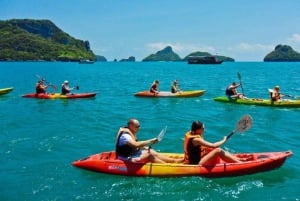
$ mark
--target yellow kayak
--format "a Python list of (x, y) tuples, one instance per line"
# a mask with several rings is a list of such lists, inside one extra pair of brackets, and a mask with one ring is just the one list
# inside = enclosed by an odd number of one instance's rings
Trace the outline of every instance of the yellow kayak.
[(9, 88), (4, 88), (0, 89), (0, 96), (8, 93), (12, 91), (13, 89), (13, 87), (7, 87)]
[(170, 98), (172, 97), (176, 98), (185, 97), (197, 97), (203, 95), (205, 92), (205, 90), (194, 90), (190, 91), (182, 91), (175, 93), (174, 93), (167, 91), (161, 91), (158, 93), (153, 93), (149, 91), (142, 91), (134, 94), (134, 96), (141, 97), (149, 97), (153, 98), (166, 97)]

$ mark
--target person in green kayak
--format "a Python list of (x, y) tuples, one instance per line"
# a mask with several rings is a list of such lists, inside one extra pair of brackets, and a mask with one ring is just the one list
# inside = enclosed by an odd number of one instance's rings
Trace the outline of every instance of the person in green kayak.
[(191, 126), (191, 130), (189, 131), (185, 134), (184, 143), (184, 163), (189, 164), (196, 164), (203, 165), (207, 163), (208, 162), (212, 161), (218, 156), (223, 160), (227, 162), (234, 162), (239, 163), (250, 159), (247, 158), (239, 158), (235, 156), (230, 153), (223, 150), (223, 149), (219, 147), (224, 144), (227, 140), (227, 136), (226, 136), (221, 140), (217, 142), (213, 143), (206, 141), (203, 137), (204, 131), (204, 127), (205, 127), (203, 123), (199, 121), (194, 121)]
[(116, 145), (116, 152), (118, 159), (127, 161), (136, 162), (144, 162), (167, 163), (175, 163), (182, 162), (184, 159), (176, 159), (165, 156), (158, 153), (154, 150), (147, 147), (158, 142), (158, 138), (153, 138), (146, 140), (142, 141), (138, 141), (136, 136), (139, 129), (140, 125), (139, 121), (135, 119), (129, 119), (126, 127), (121, 127), (118, 132), (117, 136)]
[(272, 91), (270, 91), (270, 97), (271, 101), (279, 101), (281, 98), (280, 88), (277, 84), (277, 87), (276, 85)]
[(237, 87), (241, 86), (240, 85), (240, 84), (235, 83), (237, 82), (233, 82), (232, 84), (227, 87), (225, 93), (228, 98), (232, 99), (241, 98), (241, 99), (244, 98), (244, 94), (238, 93), (237, 91)]
[(159, 81), (157, 80), (155, 80), (151, 86), (150, 88), (150, 92), (153, 93), (157, 94), (160, 92), (158, 91)]
[(36, 94), (45, 94), (48, 87), (48, 86), (44, 84), (44, 79), (40, 79), (36, 84), (35, 88), (36, 90)]

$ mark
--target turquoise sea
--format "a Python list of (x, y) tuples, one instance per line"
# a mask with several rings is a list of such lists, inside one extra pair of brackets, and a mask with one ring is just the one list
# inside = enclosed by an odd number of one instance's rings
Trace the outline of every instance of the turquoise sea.
[[(53, 201), (72, 200), (85, 201), (104, 200), (108, 201), (123, 200), (129, 201), (138, 200), (178, 200), (182, 201), (205, 200), (300, 200), (299, 186), (300, 182), (300, 138), (299, 129), (300, 109), (294, 108), (290, 109), (226, 104), (213, 101), (213, 98), (224, 94), (225, 86), (234, 81), (238, 81), (237, 72), (241, 73), (244, 91), (248, 97), (269, 98), (267, 89), (279, 84), (282, 92), (295, 96), (300, 95), (300, 63), (278, 63), (246, 62), (224, 63), (220, 65), (189, 65), (183, 62), (158, 62), (152, 63), (136, 62), (132, 63), (110, 62), (88, 64), (49, 62), (0, 62), (0, 88), (13, 86), (15, 90), (4, 96), (0, 96), (0, 154), (1, 159), (0, 176), (0, 200)], [(222, 147), (232, 152), (260, 152), (292, 150), (294, 155), (288, 159), (281, 168), (272, 171), (236, 177), (214, 179), (197, 177), (154, 178), (146, 177), (141, 178), (110, 175), (92, 172), (76, 168), (71, 165), (73, 161), (95, 153), (114, 149), (115, 137), (119, 127), (125, 125), (128, 118), (134, 117), (140, 120), (141, 127), (138, 136), (140, 140), (155, 137), (166, 124), (168, 128), (163, 140), (153, 147), (160, 152), (183, 152), (183, 134), (190, 129), (192, 121), (199, 119), (205, 123), (205, 136), (208, 141), (218, 141), (233, 130), (239, 118), (245, 114), (250, 114), (253, 118), (253, 127), (244, 134), (236, 134)], [(97, 97), (90, 99), (64, 100), (42, 100), (21, 98), (22, 94), (34, 92), (34, 86), (37, 80), (37, 74), (59, 87), (64, 80), (69, 80), (70, 85), (80, 85), (80, 92), (97, 92)], [(207, 89), (203, 96), (194, 98), (173, 98), (152, 99), (133, 97), (134, 92), (147, 90), (155, 78), (160, 80), (160, 90), (169, 90), (173, 80), (178, 78), (180, 86), (183, 90)]]

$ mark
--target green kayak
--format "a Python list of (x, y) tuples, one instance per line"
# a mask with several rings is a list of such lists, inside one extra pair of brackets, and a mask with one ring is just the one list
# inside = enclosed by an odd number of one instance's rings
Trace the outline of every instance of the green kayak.
[(253, 105), (263, 106), (280, 107), (289, 107), (296, 108), (300, 107), (300, 100), (291, 100), (285, 99), (278, 101), (272, 102), (268, 99), (249, 98), (241, 99), (228, 99), (228, 97), (224, 96), (220, 96), (222, 97), (217, 97), (213, 99), (216, 101), (230, 103), (238, 104)]

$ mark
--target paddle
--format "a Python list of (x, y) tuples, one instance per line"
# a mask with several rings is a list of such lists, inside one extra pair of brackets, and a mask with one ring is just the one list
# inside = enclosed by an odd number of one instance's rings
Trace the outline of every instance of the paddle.
[(241, 76), (239, 72), (237, 72), (237, 75), (239, 79), (241, 88), (242, 90), (243, 95), (244, 95), (244, 91), (241, 79)]
[[(167, 130), (167, 126), (165, 126), (160, 132), (156, 138), (158, 143), (159, 142), (163, 139), (163, 138)], [(150, 144), (149, 148), (149, 152), (151, 148), (152, 148)]]
[(158, 142), (159, 142), (163, 139), (164, 135), (165, 134), (167, 130), (167, 126), (165, 126), (161, 131), (157, 137)]
[(248, 130), (252, 125), (252, 117), (249, 115), (245, 115), (237, 122), (236, 127), (228, 136), (227, 134), (227, 139), (225, 140), (228, 140), (234, 133), (238, 132), (242, 133)]

